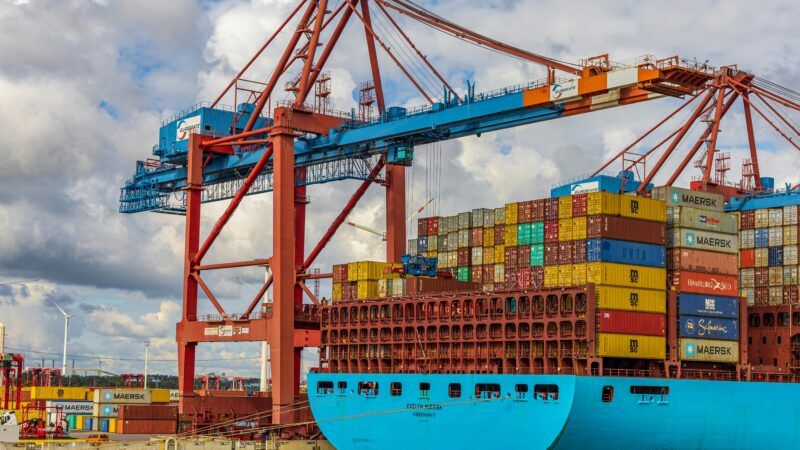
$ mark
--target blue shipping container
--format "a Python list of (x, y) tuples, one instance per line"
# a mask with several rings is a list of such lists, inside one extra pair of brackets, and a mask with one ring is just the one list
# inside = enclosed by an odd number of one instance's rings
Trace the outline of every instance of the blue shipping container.
[(681, 293), (678, 302), (678, 310), (681, 315), (701, 316), (723, 318), (738, 319), (739, 315), (739, 299), (732, 297), (712, 296), (700, 294)]
[(589, 239), (587, 242), (587, 262), (606, 262), (654, 267), (665, 268), (666, 252), (664, 246), (657, 245), (609, 239)]
[(428, 250), (428, 238), (424, 236), (418, 238), (417, 244), (417, 248), (418, 252), (427, 252)]
[(107, 432), (109, 431), (109, 419), (101, 419), (100, 424), (100, 430), (98, 431)]
[(769, 247), (768, 252), (768, 266), (773, 267), (783, 266), (783, 247)]
[(738, 340), (739, 335), (738, 326), (738, 320), (732, 319), (691, 316), (679, 316), (680, 337), (709, 339), (732, 340)]
[(768, 247), (768, 228), (756, 228), (754, 234), (754, 246), (757, 248), (761, 248)]
[(84, 421), (84, 430), (91, 430), (92, 428), (92, 418), (87, 417)]

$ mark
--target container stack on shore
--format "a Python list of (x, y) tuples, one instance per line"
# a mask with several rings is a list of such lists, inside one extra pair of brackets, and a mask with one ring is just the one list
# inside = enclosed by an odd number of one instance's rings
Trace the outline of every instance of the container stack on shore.
[(724, 212), (724, 200), (721, 195), (666, 186), (655, 188), (652, 193), (654, 198), (665, 199), (667, 206), (668, 288), (677, 293), (677, 307), (679, 346), (679, 359), (686, 361), (737, 363), (739, 356), (739, 296), (737, 255), (739, 250), (736, 215)]
[(791, 205), (767, 209), (744, 210), (739, 212), (740, 236), (740, 281), (743, 294), (750, 305), (774, 305), (798, 303), (798, 206)]

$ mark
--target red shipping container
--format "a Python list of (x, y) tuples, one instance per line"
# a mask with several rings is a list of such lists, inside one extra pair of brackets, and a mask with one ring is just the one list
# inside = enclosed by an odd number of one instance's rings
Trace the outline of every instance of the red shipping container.
[(528, 245), (518, 246), (517, 259), (517, 268), (523, 268), (530, 267), (530, 261), (531, 247)]
[(436, 217), (432, 217), (428, 218), (428, 222), (427, 227), (428, 235), (437, 235), (439, 230), (438, 226), (439, 220), (439, 216), (434, 216)]
[(545, 251), (544, 256), (544, 262), (546, 266), (559, 265), (559, 242), (553, 242), (551, 243), (545, 243), (544, 246)]
[(587, 217), (587, 238), (606, 238), (637, 242), (649, 243), (662, 245), (666, 245), (666, 223), (660, 222), (629, 218), (599, 215)]
[(666, 318), (665, 314), (616, 310), (600, 310), (597, 314), (597, 332), (604, 333), (636, 334), (641, 335), (665, 336), (666, 332)]
[(531, 273), (531, 269), (528, 267), (525, 268), (519, 268), (517, 271), (518, 282), (519, 286), (523, 289), (530, 289)]
[(418, 221), (418, 236), (426, 236), (428, 235), (427, 228), (428, 222), (426, 218), (419, 218)]
[(667, 266), (668, 270), (677, 271), (686, 271), (732, 275), (738, 274), (738, 266), (737, 255), (733, 254), (725, 254), (700, 250), (688, 249), (674, 248), (668, 250), (667, 257)]
[(506, 269), (513, 268), (517, 268), (518, 258), (518, 247), (513, 246), (511, 247), (506, 247), (505, 250), (504, 260)]
[(576, 264), (586, 262), (587, 244), (585, 240), (581, 240), (577, 241), (573, 241), (572, 254), (572, 262)]
[(544, 224), (544, 239), (545, 243), (558, 242), (558, 227), (559, 223), (558, 220), (547, 220)]
[(755, 287), (765, 287), (769, 286), (769, 272), (767, 267), (758, 267), (760, 268), (755, 268), (754, 273), (754, 283)]
[(798, 285), (792, 285), (790, 286), (784, 286), (783, 289), (784, 303), (789, 304), (794, 304), (798, 303)]
[(528, 201), (519, 203), (518, 216), (518, 223), (529, 223), (533, 220), (531, 220), (532, 205), (532, 201)]
[(457, 266), (462, 267), (471, 266), (471, 248), (467, 247), (465, 248), (461, 248), (457, 249)]
[(431, 278), (410, 277), (405, 279), (406, 294), (411, 296), (415, 295), (430, 294), (445, 292), (473, 292), (481, 290), (478, 283), (459, 281), (455, 279)]
[(533, 222), (544, 221), (545, 211), (546, 199), (540, 199), (532, 201), (531, 221)]
[(582, 217), (587, 215), (588, 194), (581, 194), (572, 196), (572, 213), (573, 217)]
[(755, 229), (755, 213), (754, 209), (749, 211), (741, 211), (740, 216), (739, 229)]
[(347, 277), (348, 273), (347, 268), (347, 264), (342, 264), (338, 265), (333, 265), (333, 282), (338, 283), (347, 281)]
[(767, 305), (769, 302), (769, 287), (756, 287), (755, 290), (755, 305)]
[(742, 249), (740, 252), (740, 259), (739, 266), (742, 268), (751, 268), (755, 267), (755, 249)]
[(475, 247), (482, 247), (483, 245), (483, 228), (473, 228), (471, 231), (472, 246)]
[(672, 280), (673, 286), (678, 288), (681, 292), (738, 297), (739, 295), (738, 280), (738, 276), (713, 274), (708, 274), (696, 272), (680, 271), (682, 272), (673, 272)]
[(117, 425), (117, 433), (124, 434), (175, 434), (177, 431), (177, 420), (118, 420)]
[(494, 240), (494, 244), (495, 246), (500, 245), (504, 245), (505, 243), (505, 225), (495, 225)]
[(545, 210), (545, 220), (559, 220), (559, 198), (550, 198), (546, 199)]
[(118, 412), (118, 418), (121, 420), (178, 420), (178, 406), (152, 405), (119, 405)]
[(493, 281), (494, 273), (494, 265), (488, 264), (490, 265), (486, 265), (482, 266), (482, 278), (486, 283), (490, 283)]
[(559, 242), (559, 258), (558, 260), (559, 264), (572, 264), (573, 247), (572, 242)]
[(531, 270), (529, 288), (534, 289), (540, 289), (544, 288), (544, 267), (532, 267)]
[(505, 273), (505, 287), (508, 289), (520, 289), (520, 286), (518, 284), (517, 269), (510, 269), (506, 268)]
[(471, 281), (477, 283), (483, 283), (483, 273), (482, 266), (472, 266), (471, 269)]

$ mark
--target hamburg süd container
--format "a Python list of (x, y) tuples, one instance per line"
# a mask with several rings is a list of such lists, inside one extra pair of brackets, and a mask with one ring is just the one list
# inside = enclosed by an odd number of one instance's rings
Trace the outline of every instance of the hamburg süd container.
[(604, 357), (634, 358), (645, 359), (664, 359), (666, 351), (666, 337), (654, 336), (623, 334), (614, 334), (602, 333), (597, 335), (597, 346), (596, 350), (597, 356)]
[(689, 316), (681, 315), (679, 318), (679, 327), (680, 337), (685, 338), (711, 339), (726, 340), (738, 340), (739, 336), (738, 323), (738, 319), (732, 319), (711, 317)]
[(667, 233), (667, 247), (684, 248), (689, 248), (724, 253), (729, 253), (734, 254), (738, 253), (738, 236), (734, 234), (726, 234), (688, 229), (676, 228)]
[(679, 342), (681, 360), (736, 363), (739, 361), (739, 345), (738, 341), (727, 340), (716, 340), (681, 338)]
[(587, 263), (587, 282), (597, 285), (603, 285), (638, 288), (643, 289), (663, 289), (666, 279), (666, 269), (660, 268), (601, 262)]
[(608, 309), (645, 312), (662, 313), (666, 313), (666, 291), (663, 289), (639, 289), (622, 287), (606, 286), (595, 286), (595, 293), (596, 303), (598, 309)]
[(635, 334), (641, 335), (658, 336), (665, 336), (666, 332), (666, 315), (657, 313), (640, 312), (617, 310), (601, 310), (597, 312), (597, 333), (604, 333)]
[(681, 315), (710, 317), (735, 319), (739, 319), (739, 299), (735, 297), (728, 297), (686, 293), (681, 293), (678, 298), (678, 311)]
[(670, 278), (670, 285), (680, 291), (683, 292), (734, 297), (739, 295), (738, 286), (738, 277), (734, 275), (707, 274), (697, 272), (681, 271), (679, 272), (672, 272)]
[(722, 212), (724, 208), (724, 199), (722, 195), (670, 186), (655, 187), (652, 191), (652, 198), (665, 201), (667, 206), (685, 206), (713, 211), (717, 211)]
[(665, 268), (665, 248), (661, 245), (641, 243), (609, 239), (587, 239), (586, 262), (607, 262)]

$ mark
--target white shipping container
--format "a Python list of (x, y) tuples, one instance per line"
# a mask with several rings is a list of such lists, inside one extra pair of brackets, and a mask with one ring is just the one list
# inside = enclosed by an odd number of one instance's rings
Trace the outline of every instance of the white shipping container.
[(775, 227), (770, 227), (768, 231), (768, 244), (770, 247), (783, 246), (783, 226), (777, 226)]
[(783, 225), (792, 225), (798, 223), (798, 207), (795, 205), (788, 206), (783, 206)]
[(391, 295), (394, 297), (403, 296), (405, 293), (405, 282), (403, 282), (403, 279), (395, 279), (398, 281), (391, 283)]
[(386, 298), (389, 294), (389, 281), (391, 280), (385, 279), (379, 279), (378, 282), (378, 297), (381, 298)]
[(93, 413), (93, 401), (46, 401), (46, 406), (48, 410), (58, 407), (62, 408), (62, 414), (65, 418), (67, 414), (72, 415), (87, 415), (91, 416)]
[(463, 212), (458, 214), (458, 230), (466, 230), (470, 228), (471, 224), (471, 212)]
[(798, 284), (798, 268), (796, 264), (791, 266), (783, 266), (783, 284), (787, 286), (796, 285)]
[(796, 265), (800, 264), (798, 260), (798, 247), (795, 245), (787, 245), (789, 246), (784, 246), (783, 251), (783, 263), (785, 266)]
[(755, 303), (755, 290), (752, 288), (744, 288), (746, 289), (742, 289), (742, 296), (746, 299), (748, 306), (753, 306)]
[(457, 231), (453, 232), (448, 233), (447, 240), (447, 251), (456, 251), (459, 246), (459, 234)]
[(770, 227), (783, 226), (783, 210), (779, 208), (769, 209), (768, 218), (768, 226)]
[(755, 269), (750, 268), (746, 269), (740, 269), (740, 284), (742, 288), (754, 288), (755, 284), (754, 281), (754, 277)]
[(757, 209), (754, 214), (755, 218), (755, 228), (765, 228), (769, 226), (769, 214), (767, 209)]
[(471, 246), (471, 241), (472, 235), (471, 230), (467, 229), (460, 229), (458, 232), (458, 248), (466, 248)]
[(439, 239), (438, 235), (429, 235), (431, 236), (427, 236), (428, 244), (427, 250), (430, 251), (438, 251), (439, 249), (438, 245)]
[(481, 247), (472, 247), (471, 252), (471, 262), (473, 266), (482, 264), (483, 256), (483, 252), (482, 254), (483, 248)]
[(798, 243), (798, 229), (796, 225), (783, 226), (783, 245), (794, 245)]
[(495, 225), (495, 217), (494, 210), (489, 209), (485, 212), (484, 216), (484, 220), (483, 227), (494, 227)]
[(418, 253), (417, 240), (418, 239), (409, 239), (408, 241), (407, 252), (410, 254), (414, 255)]
[(756, 248), (754, 252), (755, 267), (768, 267), (768, 248)]
[(118, 417), (118, 410), (120, 405), (114, 404), (93, 404), (93, 411), (92, 415), (95, 417), (114, 418)]
[(131, 404), (151, 404), (151, 394), (149, 390), (137, 389), (98, 389), (94, 391), (94, 403)]
[(755, 230), (751, 229), (746, 230), (742, 230), (740, 233), (740, 240), (739, 244), (741, 249), (747, 249), (754, 248)]
[(447, 229), (446, 221), (446, 217), (441, 217), (441, 215), (438, 219), (438, 224), (437, 235), (441, 237), (446, 236), (448, 232)]

